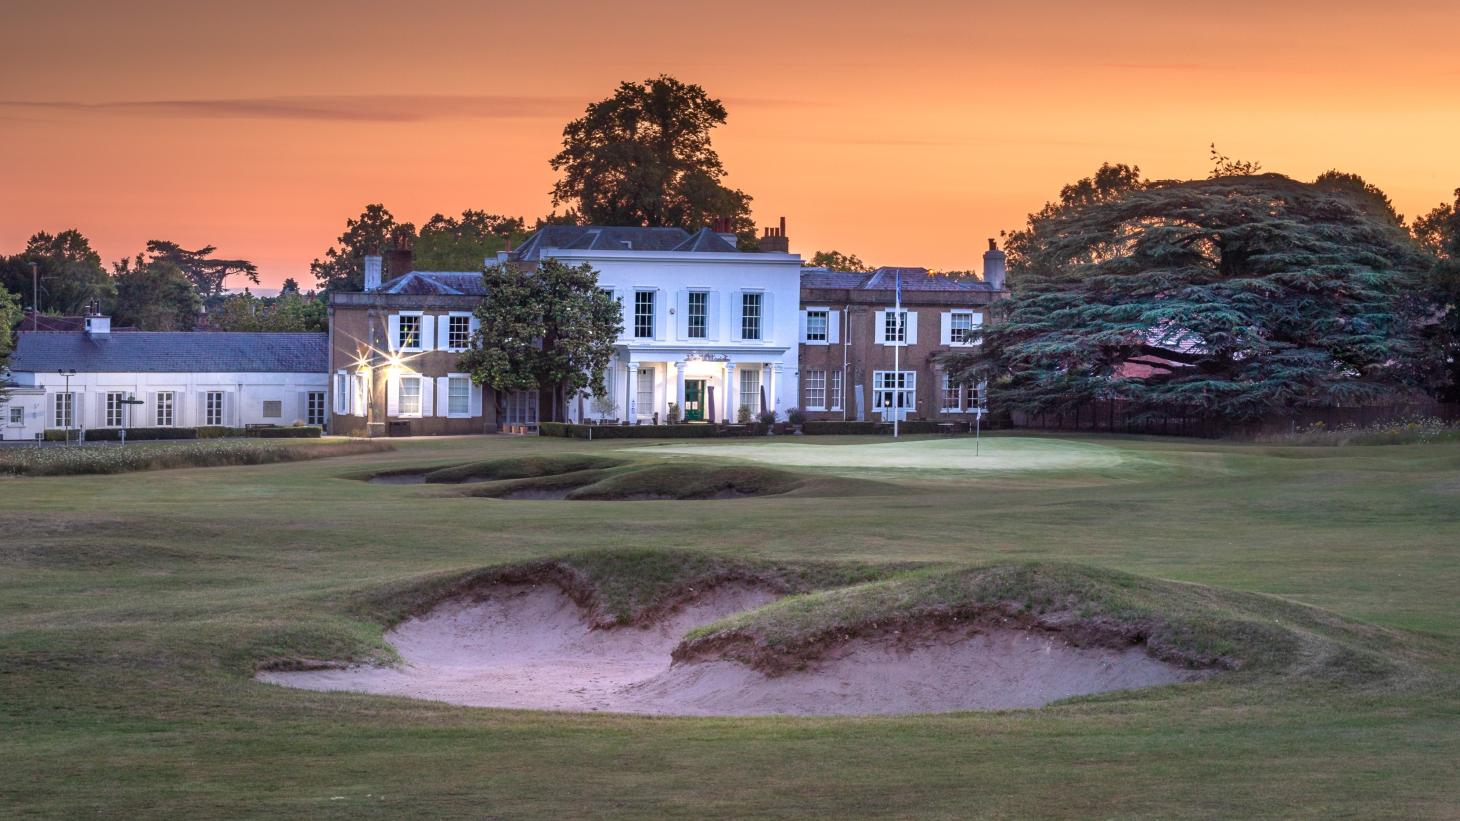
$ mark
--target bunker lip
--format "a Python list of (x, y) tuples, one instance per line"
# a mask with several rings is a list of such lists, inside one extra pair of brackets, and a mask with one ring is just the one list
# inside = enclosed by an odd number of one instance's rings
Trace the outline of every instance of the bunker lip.
[(786, 591), (752, 579), (721, 578), (674, 592), (625, 622), (604, 615), (584, 574), (560, 562), (512, 569), (455, 589), (390, 630), (386, 637), (405, 661), (402, 667), (356, 666), (343, 669), (314, 661), (271, 666), (257, 675), (262, 681), (316, 690), (344, 690), (429, 699), (470, 706), (679, 715), (860, 715), (1038, 706), (1063, 697), (1196, 680), (1206, 675), (1151, 658), (1137, 643), (1075, 645), (1063, 634), (1018, 623), (947, 619), (825, 637), (814, 654), (783, 662), (773, 675), (740, 658), (742, 644), (723, 638), (686, 643), (681, 639), (689, 629), (772, 603)]

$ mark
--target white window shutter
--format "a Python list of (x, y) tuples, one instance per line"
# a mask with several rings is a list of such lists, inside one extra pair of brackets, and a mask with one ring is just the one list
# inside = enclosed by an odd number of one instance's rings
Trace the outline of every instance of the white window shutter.
[(688, 322), (688, 290), (680, 289), (676, 295), (676, 338), (681, 341), (689, 339)]
[(395, 352), (398, 348), (400, 325), (399, 315), (394, 313), (387, 316), (387, 349)]
[(436, 337), (435, 330), (436, 324), (432, 316), (423, 314), (420, 318), (421, 338), (418, 346), (421, 350), (426, 351), (434, 350)]
[(807, 319), (808, 311), (804, 309), (799, 311), (798, 339), (802, 343), (808, 342), (807, 335)]
[(224, 394), (223, 412), (224, 410), (223, 424), (226, 426), (242, 426), (241, 411), (239, 398), (233, 391), (225, 391)]
[(836, 344), (840, 342), (840, 325), (841, 323), (839, 311), (827, 311), (827, 336), (828, 344)]
[(945, 346), (952, 345), (951, 334), (951, 322), (952, 312), (941, 312), (941, 325), (940, 344)]
[(739, 290), (730, 292), (732, 303), (729, 313), (731, 325), (729, 340), (736, 342), (744, 341), (742, 336), (744, 324), (743, 316), (744, 306), (743, 292)]
[(653, 338), (657, 341), (664, 341), (667, 337), (667, 295), (664, 289), (655, 289), (654, 294), (654, 334)]
[(774, 295), (771, 291), (762, 292), (761, 303), (761, 320), (760, 337), (762, 341), (775, 341), (774, 326)]
[(398, 374), (393, 373), (387, 378), (386, 389), (386, 416), (393, 418), (399, 416), (399, 397), (400, 379)]
[(436, 348), (440, 350), (450, 350), (450, 314), (438, 316), (436, 322)]
[(187, 415), (187, 393), (182, 390), (173, 391), (174, 425), (184, 427), (194, 427), (196, 426)]
[(420, 377), (421, 391), (421, 417), (429, 417), (435, 415), (434, 409), (435, 401), (434, 385), (432, 377)]
[(449, 415), (450, 408), (449, 399), (450, 376), (436, 379), (436, 415), (444, 417)]
[(878, 310), (873, 312), (874, 328), (874, 338), (877, 343), (882, 344), (887, 344), (885, 310)]
[(718, 341), (720, 337), (721, 314), (720, 295), (719, 290), (713, 290), (708, 293), (707, 302), (706, 331), (706, 340), (711, 341)]
[(907, 345), (913, 345), (917, 344), (917, 325), (918, 315), (916, 311), (908, 310), (906, 313), (906, 328), (905, 341)]
[(469, 414), (473, 417), (479, 417), (483, 415), (483, 387), (474, 383), (470, 383), (469, 388)]
[(341, 392), (340, 385), (343, 378), (342, 373), (336, 372), (332, 377), (330, 385), (331, 389), (331, 406), (334, 413), (339, 413), (343, 412), (340, 406), (341, 402)]

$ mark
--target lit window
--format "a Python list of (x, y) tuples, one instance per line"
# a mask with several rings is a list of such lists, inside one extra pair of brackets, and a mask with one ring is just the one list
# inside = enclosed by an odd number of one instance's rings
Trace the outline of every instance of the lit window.
[(326, 413), (325, 409), (326, 395), (322, 390), (318, 392), (308, 392), (306, 399), (306, 424), (316, 426), (324, 426), (326, 419)]
[(744, 292), (742, 296), (742, 308), (741, 317), (742, 321), (741, 338), (747, 340), (758, 340), (762, 338), (762, 329), (761, 325), (762, 313), (762, 294), (758, 292)]
[(761, 373), (759, 369), (741, 369), (739, 373), (740, 387), (739, 396), (740, 406), (749, 408), (752, 414), (758, 413), (761, 407), (760, 390)]
[(454, 350), (466, 350), (470, 345), (470, 316), (449, 316), (448, 325), (448, 348)]
[(804, 405), (807, 410), (820, 410), (826, 406), (826, 370), (806, 370), (803, 375)]
[(220, 426), (224, 424), (224, 393), (220, 391), (213, 391), (204, 393), (204, 423), (208, 426)]
[(398, 316), (398, 327), (397, 348), (403, 350), (420, 348), (422, 316), (403, 314)]
[(448, 416), (467, 416), (470, 412), (470, 381), (468, 377), (460, 376), (451, 376), (448, 382)]
[(638, 338), (652, 338), (655, 334), (655, 291), (635, 291), (635, 300), (634, 336)]
[(422, 407), (421, 378), (416, 376), (402, 376), (399, 383), (399, 416), (420, 416)]
[(688, 293), (687, 316), (687, 332), (689, 338), (702, 339), (707, 337), (708, 299), (709, 293), (705, 291), (692, 291)]
[(808, 310), (806, 314), (806, 342), (824, 342), (828, 340), (828, 310)]
[(354, 407), (356, 415), (365, 416), (369, 402), (370, 380), (370, 372), (358, 372), (352, 375), (354, 387)]
[(105, 417), (104, 426), (109, 427), (121, 427), (124, 423), (124, 404), (125, 394), (120, 392), (108, 392), (105, 396)]
[(835, 370), (830, 373), (830, 409), (835, 410), (841, 410), (843, 403), (842, 383), (843, 377), (843, 373), (839, 370)]
[(900, 411), (905, 412), (915, 406), (915, 389), (916, 371), (875, 371), (873, 382), (873, 407), (888, 413)]
[(155, 425), (159, 427), (169, 427), (175, 425), (175, 396), (173, 392), (160, 392), (156, 394), (155, 415)]

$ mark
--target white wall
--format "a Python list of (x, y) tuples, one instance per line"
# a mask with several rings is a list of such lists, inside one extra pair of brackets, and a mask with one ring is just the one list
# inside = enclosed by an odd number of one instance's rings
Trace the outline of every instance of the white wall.
[[(144, 404), (130, 406), (128, 424), (132, 427), (156, 427), (156, 395), (161, 392), (174, 392), (175, 400), (173, 427), (192, 427), (204, 424), (204, 393), (216, 391), (224, 394), (224, 425), (274, 424), (285, 425), (306, 421), (306, 395), (310, 392), (324, 392), (326, 423), (330, 412), (329, 380), (325, 373), (81, 373), (69, 378), (69, 390), (76, 395), (75, 422), (78, 428), (105, 427), (106, 393), (122, 392), (143, 400)], [(53, 427), (53, 396), (66, 390), (67, 380), (60, 375), (16, 372), (15, 377), (20, 383), (44, 388), (45, 396), (41, 409), (43, 428)], [(279, 401), (281, 412), (278, 417), (264, 417), (264, 402)]]
[[(704, 253), (585, 251), (545, 249), (543, 254), (569, 264), (589, 263), (599, 274), (600, 287), (612, 289), (624, 305), (623, 330), (613, 363), (616, 400), (622, 406), (627, 366), (632, 361), (648, 367), (652, 363), (684, 361), (687, 356), (721, 357), (739, 366), (758, 367), (781, 365), (772, 402), (782, 414), (798, 401), (799, 322), (801, 261), (799, 255), (768, 253)], [(707, 339), (687, 337), (681, 294), (690, 290), (710, 290), (714, 329)], [(763, 316), (761, 340), (740, 340), (741, 306), (736, 294), (746, 290), (761, 291)], [(656, 320), (654, 338), (634, 337), (634, 291), (647, 289), (656, 291)], [(677, 388), (669, 369), (656, 368), (656, 408), (662, 421), (668, 402), (675, 400)], [(638, 408), (638, 416), (647, 417), (650, 413)], [(723, 422), (723, 410), (716, 416)], [(628, 412), (621, 406), (620, 417)]]

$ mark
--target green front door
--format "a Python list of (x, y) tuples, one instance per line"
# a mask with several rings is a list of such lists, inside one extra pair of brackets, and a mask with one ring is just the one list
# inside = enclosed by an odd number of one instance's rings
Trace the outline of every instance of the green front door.
[(704, 380), (686, 379), (685, 384), (684, 421), (688, 422), (697, 421), (704, 421)]

